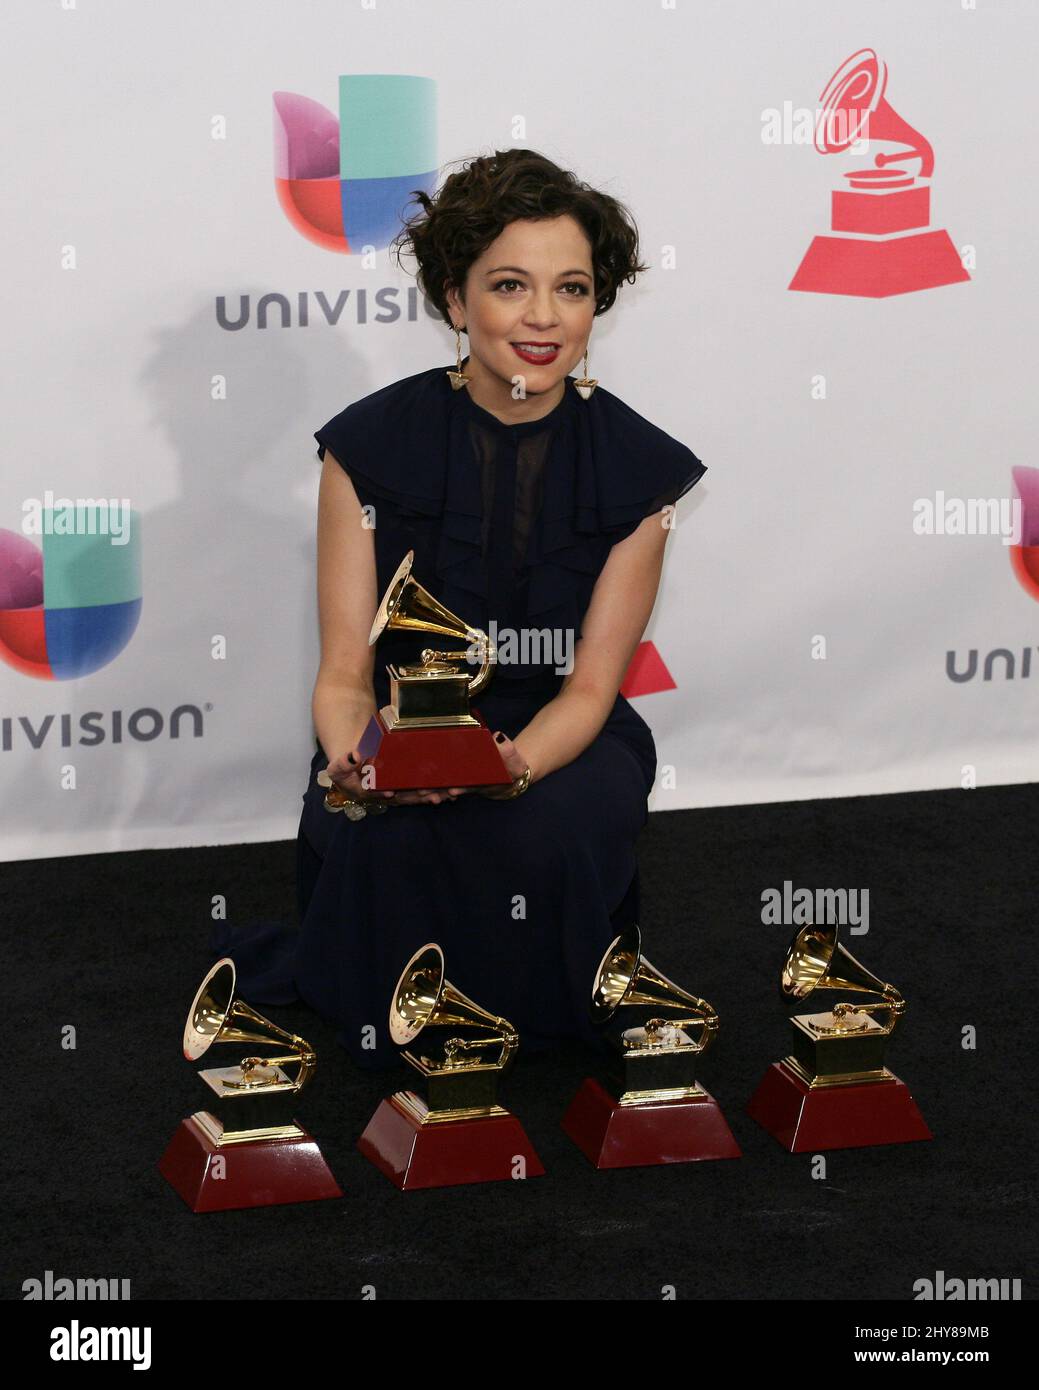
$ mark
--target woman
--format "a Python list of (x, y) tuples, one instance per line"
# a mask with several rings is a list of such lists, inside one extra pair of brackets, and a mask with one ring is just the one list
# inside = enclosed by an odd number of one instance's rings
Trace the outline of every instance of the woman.
[[(592, 320), (613, 305), (619, 285), (639, 273), (636, 230), (622, 206), (531, 150), (510, 150), (471, 160), (432, 197), (416, 192), (421, 209), (397, 238), (418, 258), (420, 286), (456, 334), (456, 359), (389, 385), (350, 405), (316, 433), (322, 462), (317, 561), (322, 656), (311, 703), (317, 740), (298, 836), (300, 933), (292, 945), (261, 936), (232, 947), (244, 999), (285, 1003), (293, 990), (339, 1028), (339, 1038), (362, 1067), (396, 1063), (386, 1020), (393, 988), (410, 954), (429, 940), (441, 944), (452, 983), (518, 1028), (525, 1050), (569, 1036), (595, 1040), (587, 1009), (594, 970), (613, 935), (638, 918), (638, 879), (634, 848), (657, 769), (651, 730), (617, 691), (654, 607), (673, 503), (707, 471), (693, 453), (586, 376)], [(409, 549), (414, 578), (468, 624), (497, 634), (500, 661), (474, 705), (496, 735), (512, 786), (483, 790), (459, 786), (387, 793), (373, 787), (357, 746), (369, 718), (390, 699), (386, 665), (417, 661), (422, 635), (385, 631), (374, 649), (367, 640), (380, 597)], [(330, 814), (323, 803), (328, 780), (350, 797), (349, 815)], [(585, 357), (585, 376), (578, 382), (568, 373)]]

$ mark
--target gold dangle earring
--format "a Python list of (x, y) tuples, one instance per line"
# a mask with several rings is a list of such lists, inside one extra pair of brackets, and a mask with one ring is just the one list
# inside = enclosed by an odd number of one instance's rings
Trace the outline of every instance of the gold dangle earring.
[(588, 352), (586, 346), (586, 351), (584, 355), (584, 376), (574, 381), (575, 388), (582, 397), (586, 401), (590, 398), (595, 388), (598, 384), (597, 380), (588, 378)]
[(447, 374), (453, 390), (458, 390), (464, 387), (472, 378), (462, 372), (462, 362), (460, 329), (455, 326), (456, 338), (456, 368), (453, 372), (448, 369)]

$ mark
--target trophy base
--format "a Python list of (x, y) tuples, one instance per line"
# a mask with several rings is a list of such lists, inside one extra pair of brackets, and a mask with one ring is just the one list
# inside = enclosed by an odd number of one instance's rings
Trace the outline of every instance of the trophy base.
[(789, 286), (789, 290), (874, 298), (883, 298), (970, 280), (947, 230), (931, 230), (879, 241), (821, 235), (815, 236)]
[(782, 1062), (772, 1063), (747, 1107), (747, 1113), (791, 1153), (892, 1144), (934, 1138), (904, 1082), (888, 1072), (887, 1078), (858, 1084), (852, 1082), (812, 1087)]
[(363, 760), (374, 768), (374, 788), (378, 790), (409, 790), (455, 786), (507, 785), (513, 780), (506, 770), (492, 732), (474, 708), (477, 724), (468, 726), (410, 727), (400, 723), (388, 730), (380, 712), (372, 716), (357, 745)]
[(358, 1150), (402, 1191), (482, 1182), (515, 1179), (517, 1158), (524, 1159), (523, 1177), (543, 1176), (545, 1171), (519, 1120), (509, 1112), (475, 1118), (422, 1123), (411, 1108), (404, 1109), (393, 1096), (382, 1101), (358, 1142)]
[(159, 1170), (194, 1213), (238, 1209), (340, 1197), (344, 1196), (312, 1137), (303, 1129), (300, 1135), (218, 1145), (193, 1116), (181, 1122), (159, 1164)]
[(561, 1127), (597, 1169), (613, 1168), (741, 1157), (741, 1152), (717, 1102), (700, 1086), (699, 1095), (657, 1100), (647, 1099), (623, 1104), (594, 1079), (586, 1078), (568, 1108)]

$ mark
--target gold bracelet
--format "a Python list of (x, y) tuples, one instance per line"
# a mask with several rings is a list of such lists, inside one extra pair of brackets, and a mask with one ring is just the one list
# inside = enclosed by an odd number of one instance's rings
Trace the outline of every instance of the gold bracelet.
[(531, 769), (528, 764), (523, 774), (514, 780), (512, 787), (509, 791), (493, 799), (513, 799), (523, 794), (528, 788), (530, 784), (531, 775)]
[(331, 812), (344, 812), (350, 820), (355, 821), (363, 818), (368, 814), (381, 814), (388, 810), (387, 804), (376, 799), (361, 799), (352, 797), (330, 779), (326, 770), (322, 769), (317, 775), (316, 780), (319, 786), (326, 788), (326, 795), (323, 801), (325, 809)]

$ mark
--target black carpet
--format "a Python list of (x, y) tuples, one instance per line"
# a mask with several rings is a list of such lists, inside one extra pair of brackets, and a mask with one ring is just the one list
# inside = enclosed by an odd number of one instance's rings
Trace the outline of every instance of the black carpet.
[[(916, 1279), (1022, 1278), (1024, 1298), (1035, 1297), (1027, 1256), (1034, 1245), (1036, 864), (1039, 788), (1024, 786), (654, 814), (640, 840), (643, 949), (658, 968), (717, 1007), (722, 1029), (699, 1077), (723, 1107), (744, 1154), (735, 1160), (597, 1173), (561, 1131), (558, 1120), (595, 1057), (577, 1045), (517, 1061), (501, 1098), (520, 1117), (548, 1172), (534, 1179), (403, 1194), (356, 1152), (355, 1142), (383, 1094), (410, 1082), (401, 1074), (361, 1075), (334, 1040), (334, 1031), (304, 1007), (260, 1010), (310, 1040), (319, 1052), (318, 1074), (298, 1106), (345, 1191), (343, 1200), (194, 1216), (155, 1167), (180, 1120), (205, 1104), (205, 1090), (179, 1051), (185, 1012), (211, 960), (206, 949), (212, 895), (226, 895), (231, 923), (294, 915), (294, 843), (87, 856), (0, 866), (7, 933), (8, 1075), (15, 1081), (6, 1130), (6, 1298), (20, 1298), (25, 1278), (129, 1278), (133, 1298), (358, 1298), (371, 1285), (380, 1299), (656, 1299), (672, 1284), (678, 1298), (910, 1300)], [(870, 933), (846, 939), (864, 965), (902, 990), (909, 1008), (890, 1045), (887, 1064), (907, 1082), (935, 1136), (934, 1141), (831, 1152), (793, 1157), (742, 1112), (765, 1069), (788, 1051), (788, 1023), (776, 980), (793, 928), (761, 923), (761, 892), (790, 880), (796, 887), (869, 889)], [(239, 1053), (225, 1047), (206, 1065), (230, 1065)], [(76, 1028), (76, 1049), (62, 1048), (65, 1025)]]

